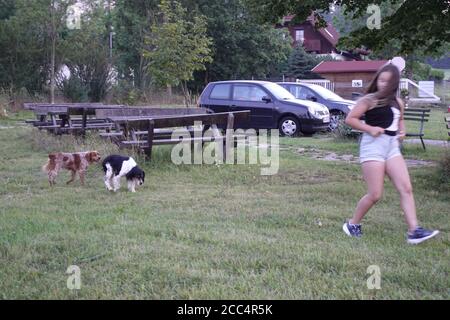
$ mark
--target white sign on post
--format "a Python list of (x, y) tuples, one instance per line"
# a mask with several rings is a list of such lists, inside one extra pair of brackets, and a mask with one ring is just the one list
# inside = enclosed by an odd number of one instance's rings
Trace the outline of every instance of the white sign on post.
[(359, 88), (363, 87), (363, 80), (352, 80), (352, 87), (355, 88)]

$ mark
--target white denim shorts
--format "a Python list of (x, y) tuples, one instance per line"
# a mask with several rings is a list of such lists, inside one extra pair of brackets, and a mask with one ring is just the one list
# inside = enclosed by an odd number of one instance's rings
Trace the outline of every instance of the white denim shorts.
[(399, 141), (397, 136), (390, 136), (382, 133), (379, 137), (374, 137), (367, 133), (363, 133), (360, 142), (360, 163), (368, 161), (378, 161), (383, 162), (401, 154)]

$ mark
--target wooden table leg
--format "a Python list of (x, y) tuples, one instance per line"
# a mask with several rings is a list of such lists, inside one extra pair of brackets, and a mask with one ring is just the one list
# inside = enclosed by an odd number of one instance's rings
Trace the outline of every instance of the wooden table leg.
[(225, 148), (224, 155), (226, 159), (226, 163), (229, 164), (234, 164), (234, 137), (233, 133), (234, 125), (234, 116), (231, 112), (228, 116), (226, 132), (225, 136), (226, 136), (225, 144)]
[(148, 143), (148, 147), (145, 151), (145, 153), (148, 158), (148, 160), (151, 160), (152, 149), (154, 133), (154, 122), (153, 120), (149, 120), (148, 127), (148, 137), (147, 139)]
[(57, 134), (58, 130), (56, 127), (57, 125), (56, 116), (53, 114), (51, 114), (50, 117), (51, 117), (52, 125), (54, 126), (53, 130), (52, 130), (54, 134)]
[(87, 110), (85, 109), (83, 109), (82, 122), (82, 137), (85, 138), (86, 131), (87, 117)]

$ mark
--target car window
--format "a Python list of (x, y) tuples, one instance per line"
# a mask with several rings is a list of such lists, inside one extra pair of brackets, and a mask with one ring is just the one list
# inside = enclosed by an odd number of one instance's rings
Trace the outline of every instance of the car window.
[(290, 92), (298, 99), (308, 100), (307, 99), (307, 97), (313, 96), (313, 97), (315, 96), (314, 92), (307, 88), (300, 86), (291, 86), (290, 88)]
[(290, 86), (290, 87), (289, 91), (298, 99), (306, 99), (307, 92), (305, 91), (303, 87), (297, 86)]
[(215, 84), (210, 94), (210, 98), (213, 99), (229, 99), (230, 96), (231, 84)]
[(233, 100), (250, 101), (256, 101), (261, 102), (263, 97), (268, 95), (267, 94), (263, 89), (262, 89), (257, 86), (251, 85), (236, 85), (234, 86), (233, 95)]
[(331, 91), (319, 85), (311, 85), (311, 89), (313, 90), (319, 95), (326, 99), (338, 101), (340, 101), (344, 100), (343, 98)]
[(281, 86), (275, 83), (265, 83), (263, 86), (273, 95), (279, 100), (290, 100), (295, 99), (295, 95), (294, 97), (288, 90)]

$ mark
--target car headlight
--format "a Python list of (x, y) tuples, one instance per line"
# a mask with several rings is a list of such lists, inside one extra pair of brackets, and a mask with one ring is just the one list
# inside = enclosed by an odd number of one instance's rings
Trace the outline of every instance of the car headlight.
[(321, 119), (325, 118), (325, 117), (329, 116), (329, 109), (324, 106), (322, 107), (318, 106), (316, 107), (308, 106), (308, 110), (311, 115), (316, 118)]

